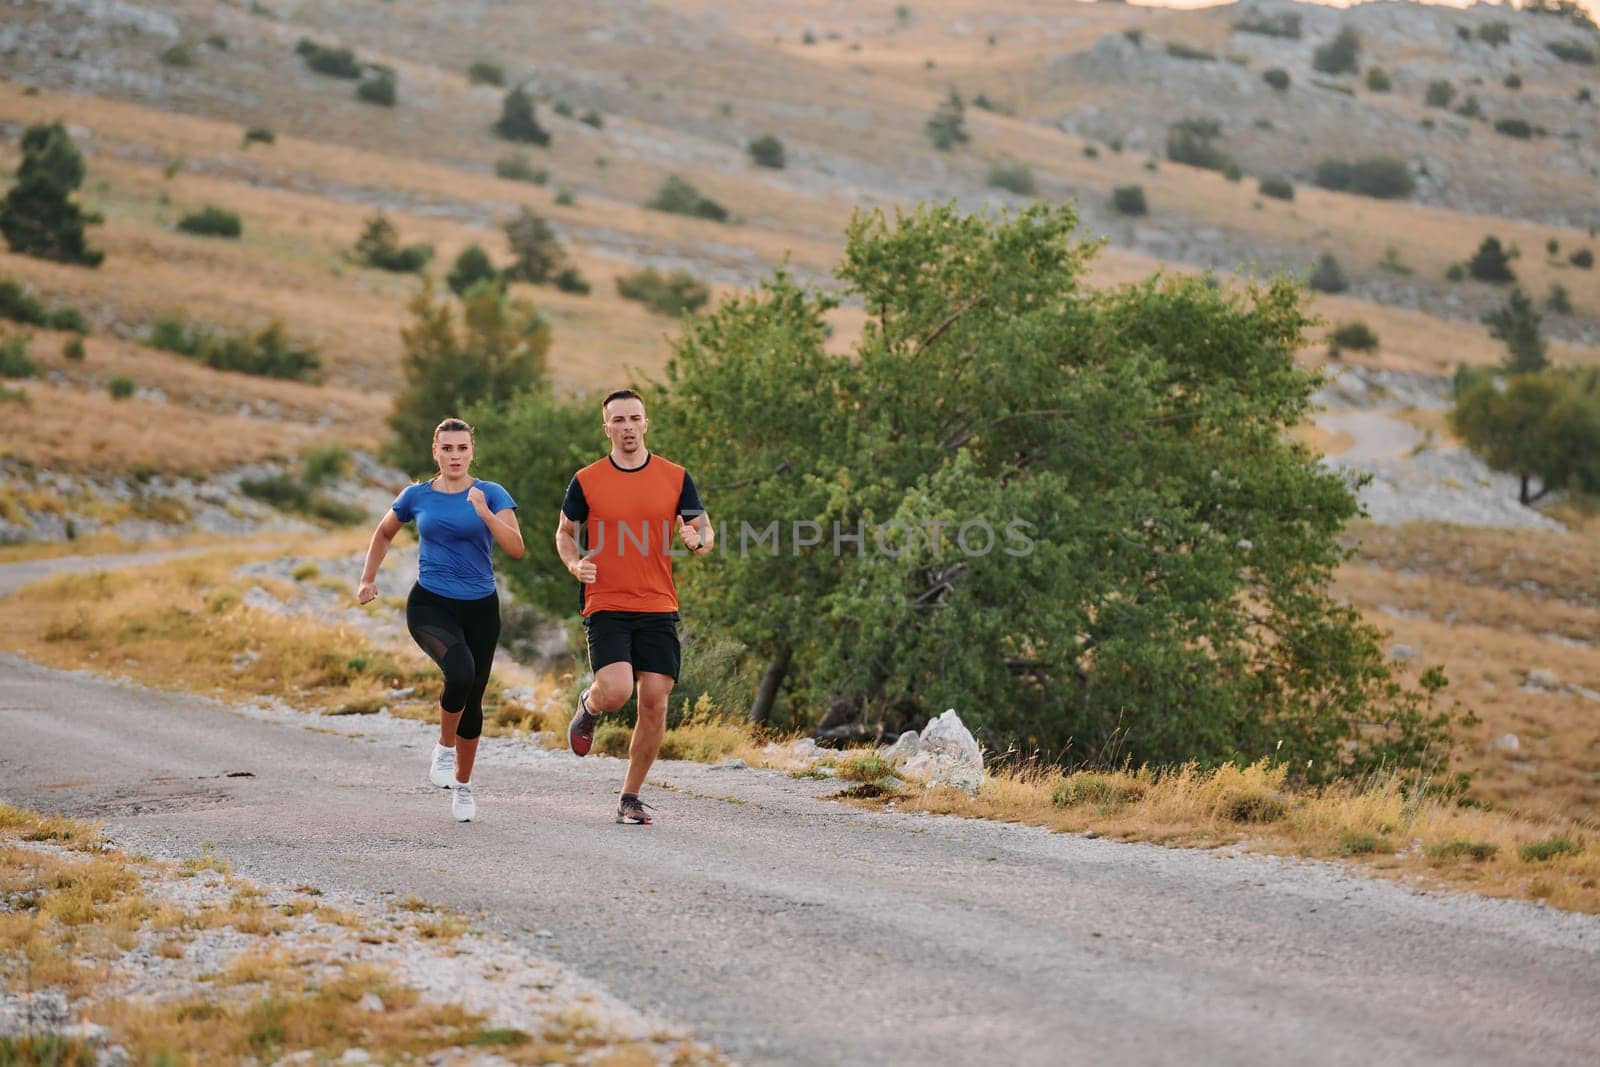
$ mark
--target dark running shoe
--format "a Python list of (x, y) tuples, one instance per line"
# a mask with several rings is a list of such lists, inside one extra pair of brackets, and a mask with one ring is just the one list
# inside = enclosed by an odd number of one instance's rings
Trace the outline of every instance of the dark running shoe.
[(642, 825), (650, 825), (652, 821), (651, 817), (648, 813), (649, 806), (643, 804), (635, 795), (623, 795), (620, 800), (615, 820), (619, 824)]
[(587, 689), (580, 696), (577, 711), (569, 723), (568, 732), (569, 745), (574, 754), (580, 757), (585, 756), (590, 750), (593, 742), (595, 727), (599, 717), (589, 711), (586, 701)]

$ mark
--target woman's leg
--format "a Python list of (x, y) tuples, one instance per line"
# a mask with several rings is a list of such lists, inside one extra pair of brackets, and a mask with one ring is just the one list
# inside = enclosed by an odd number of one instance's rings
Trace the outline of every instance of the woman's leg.
[(480, 601), (466, 602), (462, 612), (463, 634), (475, 667), (471, 689), (456, 728), (457, 782), (470, 782), (483, 722), (482, 698), (489, 680), (501, 627), (498, 597), (493, 595)]
[(417, 585), (413, 587), (407, 603), (407, 627), (419, 647), (441, 668), (445, 680), (440, 698), (440, 721), (439, 744), (446, 748), (456, 748), (460, 721), (471, 696), (477, 671), (462, 625), (454, 606), (460, 602), (437, 596)]

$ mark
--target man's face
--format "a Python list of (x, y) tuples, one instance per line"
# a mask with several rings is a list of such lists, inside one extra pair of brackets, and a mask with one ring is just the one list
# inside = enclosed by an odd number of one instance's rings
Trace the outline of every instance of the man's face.
[(635, 454), (644, 447), (644, 438), (648, 425), (643, 402), (632, 397), (612, 401), (604, 409), (604, 430), (614, 449), (626, 455)]

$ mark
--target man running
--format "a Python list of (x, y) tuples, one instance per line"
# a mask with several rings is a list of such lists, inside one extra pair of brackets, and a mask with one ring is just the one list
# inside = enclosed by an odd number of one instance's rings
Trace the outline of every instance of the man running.
[[(569, 746), (580, 757), (590, 752), (598, 715), (620, 710), (637, 688), (637, 719), (629, 749), (629, 761), (615, 822), (646, 826), (652, 821), (638, 795), (662, 742), (669, 696), (680, 670), (680, 648), (677, 635), (678, 605), (672, 570), (673, 531), (692, 555), (711, 551), (715, 536), (692, 479), (684, 468), (646, 450), (644, 439), (648, 426), (643, 399), (629, 388), (611, 392), (602, 403), (603, 429), (612, 446), (609, 455), (578, 471), (568, 487), (556, 536), (557, 552), (571, 574), (582, 583), (583, 613), (593, 681), (581, 695), (568, 731)], [(577, 531), (584, 525), (584, 548), (580, 548)]]

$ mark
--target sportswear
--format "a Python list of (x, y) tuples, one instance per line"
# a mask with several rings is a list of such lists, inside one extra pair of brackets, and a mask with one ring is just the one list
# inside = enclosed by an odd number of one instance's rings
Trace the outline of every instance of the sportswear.
[(518, 507), (508, 492), (497, 483), (475, 479), (470, 487), (450, 494), (433, 488), (431, 480), (414, 484), (401, 491), (391, 508), (402, 524), (415, 520), (419, 539), (419, 584), (432, 593), (455, 600), (478, 600), (496, 593), (491, 556), (494, 538), (467, 498), (473, 485), (482, 490), (489, 510), (494, 514)]
[(569, 485), (561, 510), (569, 520), (584, 525), (582, 547), (596, 566), (596, 581), (581, 585), (584, 616), (600, 611), (663, 613), (679, 610), (670, 557), (680, 519), (692, 520), (705, 513), (692, 478), (682, 466), (650, 453), (639, 468), (623, 469), (608, 455), (578, 471)]

